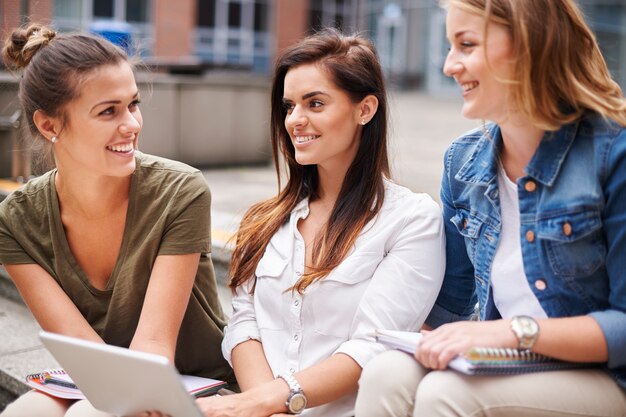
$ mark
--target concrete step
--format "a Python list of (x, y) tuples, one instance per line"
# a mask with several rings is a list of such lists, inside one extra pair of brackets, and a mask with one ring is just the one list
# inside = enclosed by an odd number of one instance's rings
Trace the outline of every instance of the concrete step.
[(24, 303), (17, 289), (9, 277), (4, 267), (0, 264), (0, 296), (9, 300), (20, 303)]
[(7, 403), (11, 401), (16, 397), (28, 391), (28, 387), (24, 382), (25, 376), (46, 369), (58, 367), (57, 363), (42, 345), (37, 336), (41, 329), (25, 305), (21, 303), (4, 298), (0, 298), (0, 327), (2, 331), (2, 337), (0, 341), (0, 410), (4, 409)]

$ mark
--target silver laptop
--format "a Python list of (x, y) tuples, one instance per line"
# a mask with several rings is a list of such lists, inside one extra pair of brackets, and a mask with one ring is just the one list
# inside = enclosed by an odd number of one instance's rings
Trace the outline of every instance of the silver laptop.
[(173, 417), (203, 417), (193, 398), (185, 389), (180, 379), (180, 375), (165, 357), (104, 344), (96, 343), (43, 331), (39, 333), (42, 342), (68, 374), (95, 408), (117, 416), (131, 415), (148, 410), (158, 410)]

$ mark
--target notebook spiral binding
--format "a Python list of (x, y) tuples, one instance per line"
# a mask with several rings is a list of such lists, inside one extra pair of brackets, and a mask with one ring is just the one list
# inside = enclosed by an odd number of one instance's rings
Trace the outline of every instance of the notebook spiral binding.
[(500, 360), (527, 361), (539, 362), (546, 361), (551, 361), (552, 359), (540, 354), (527, 350), (522, 350), (511, 348), (498, 348), (478, 347), (470, 350), (466, 355), (467, 358), (471, 360), (487, 360), (491, 359)]
[(61, 369), (50, 369), (39, 373), (31, 374), (27, 376), (27, 379), (32, 380), (37, 380), (41, 383), (45, 383), (46, 379), (46, 376), (55, 375), (66, 375), (65, 371)]

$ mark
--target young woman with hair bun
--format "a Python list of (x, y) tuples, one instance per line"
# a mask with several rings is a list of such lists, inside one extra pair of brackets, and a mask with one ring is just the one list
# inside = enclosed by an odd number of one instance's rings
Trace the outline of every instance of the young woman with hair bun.
[[(42, 25), (34, 24), (10, 33), (5, 43), (3, 57), (5, 65), (22, 73), (19, 90), (19, 99), (31, 133), (52, 148), (55, 168), (39, 177), (31, 180), (0, 203), (0, 261), (5, 267), (32, 313), (44, 330), (84, 339), (162, 355), (170, 359), (181, 373), (234, 381), (232, 371), (222, 356), (220, 348), (225, 320), (217, 295), (216, 284), (210, 253), (210, 193), (202, 174), (197, 170), (181, 163), (140, 153), (137, 148), (143, 121), (139, 107), (140, 95), (131, 65), (121, 49), (101, 38), (80, 34), (61, 35)], [(22, 396), (6, 408), (1, 417), (36, 416), (105, 416), (86, 401), (63, 401), (34, 391)]]

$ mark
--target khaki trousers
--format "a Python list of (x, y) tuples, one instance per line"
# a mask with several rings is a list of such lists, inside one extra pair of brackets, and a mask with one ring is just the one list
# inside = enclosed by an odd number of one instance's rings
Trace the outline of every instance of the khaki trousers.
[(537, 417), (541, 416), (558, 417), (591, 416), (626, 417), (626, 394), (608, 374), (598, 369), (554, 371), (506, 376), (469, 376), (453, 371), (430, 371), (419, 365), (413, 357), (398, 351), (388, 351), (373, 359), (364, 369), (359, 382), (359, 391), (356, 403), (356, 417), (467, 417)]
[(36, 391), (31, 391), (21, 396), (12, 403), (8, 405), (4, 411), (0, 413), (0, 417), (114, 417), (109, 414), (96, 410), (87, 400), (78, 401), (64, 400), (58, 399)]

